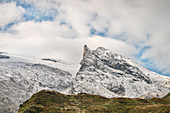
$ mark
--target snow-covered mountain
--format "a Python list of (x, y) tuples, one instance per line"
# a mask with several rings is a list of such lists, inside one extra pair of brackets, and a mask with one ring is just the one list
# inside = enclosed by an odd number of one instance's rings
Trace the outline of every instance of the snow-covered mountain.
[(87, 93), (91, 94), (95, 94), (107, 97), (130, 97), (132, 98), (137, 97), (146, 98), (157, 97), (161, 97), (170, 92), (170, 77), (163, 76), (150, 71), (126, 57), (120, 55), (110, 51), (102, 47), (100, 47), (95, 50), (91, 50), (86, 46), (84, 46), (83, 58), (80, 64), (69, 63), (60, 59), (52, 58), (42, 58), (38, 59), (36, 58), (26, 57), (0, 52), (0, 113), (14, 113), (18, 111), (19, 105), (29, 98), (35, 93), (43, 89), (54, 90), (61, 93), (70, 94)]
[[(35, 93), (43, 89), (52, 90), (63, 93), (66, 93), (67, 91), (70, 87), (72, 83), (71, 78), (72, 80), (72, 74), (69, 72), (62, 70), (58, 68), (51, 67), (43, 64), (47, 63), (40, 60), (39, 60), (28, 58), (19, 57), (14, 55), (12, 55), (5, 53), (0, 53), (0, 113), (14, 113), (18, 111), (19, 105), (29, 98)], [(63, 65), (67, 66), (67, 63)], [(58, 64), (60, 64), (59, 61)]]
[(149, 96), (150, 95), (154, 95), (157, 97), (161, 97), (170, 92), (170, 77), (168, 77), (161, 75), (157, 74), (146, 69), (140, 65), (131, 60), (130, 59), (101, 47), (100, 47), (95, 50), (90, 50), (85, 44), (84, 49), (83, 58), (81, 62), (81, 67), (73, 81), (72, 92), (75, 93), (85, 93), (101, 95), (107, 97), (128, 97), (132, 98), (136, 97), (140, 97), (144, 98)]

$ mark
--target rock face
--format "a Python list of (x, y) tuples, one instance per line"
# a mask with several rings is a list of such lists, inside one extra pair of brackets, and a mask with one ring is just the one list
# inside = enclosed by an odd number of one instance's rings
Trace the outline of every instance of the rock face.
[(149, 94), (153, 93), (156, 94), (156, 97), (161, 97), (170, 92), (170, 78), (154, 73), (137, 64), (128, 58), (112, 52), (107, 49), (100, 47), (95, 50), (90, 50), (85, 44), (84, 48), (83, 59), (81, 62), (81, 67), (73, 81), (72, 92), (75, 93), (85, 93), (101, 95), (107, 97), (128, 97), (133, 98), (138, 97)]
[(70, 87), (71, 83), (71, 79), (72, 75), (70, 73), (57, 68), (50, 67), (42, 64), (39, 64), (27, 63), (20, 59), (20, 60), (16, 58), (11, 57), (10, 59), (6, 59), (0, 60), (0, 113), (16, 113), (19, 108), (19, 105), (29, 98), (35, 93), (43, 89), (52, 90), (59, 92), (65, 92), (66, 89)]
[(9, 59), (10, 57), (9, 56), (1, 55), (0, 54), (0, 59)]

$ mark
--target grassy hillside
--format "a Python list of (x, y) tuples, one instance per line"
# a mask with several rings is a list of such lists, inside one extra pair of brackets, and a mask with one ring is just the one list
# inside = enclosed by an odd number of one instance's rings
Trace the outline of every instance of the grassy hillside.
[(120, 98), (114, 98), (110, 99), (95, 95), (84, 94), (74, 95), (66, 95), (62, 94), (52, 91), (47, 91), (43, 90), (33, 95), (30, 99), (26, 101), (21, 105), (20, 106), (19, 113), (56, 113), (60, 112), (65, 113), (78, 113), (76, 112), (85, 113), (112, 113), (149, 113), (147, 112), (154, 113), (170, 113), (170, 94), (161, 99), (160, 98), (156, 98), (149, 100), (138, 99)]

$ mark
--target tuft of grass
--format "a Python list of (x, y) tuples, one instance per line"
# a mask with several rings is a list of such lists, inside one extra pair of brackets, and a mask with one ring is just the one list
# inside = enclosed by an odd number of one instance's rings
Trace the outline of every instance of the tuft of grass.
[(155, 98), (148, 100), (136, 98), (137, 99), (123, 98), (107, 98), (96, 95), (85, 94), (71, 95), (66, 95), (58, 93), (54, 91), (49, 91), (43, 90), (35, 94), (28, 100), (21, 104), (18, 113), (61, 113), (59, 112), (66, 113), (150, 113), (170, 113), (170, 94), (167, 95), (163, 98)]

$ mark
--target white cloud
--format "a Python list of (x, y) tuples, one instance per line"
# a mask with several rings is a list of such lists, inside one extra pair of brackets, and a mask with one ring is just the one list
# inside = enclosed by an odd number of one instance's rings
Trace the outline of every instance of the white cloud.
[(59, 36), (60, 37), (67, 38), (71, 38), (76, 36), (76, 34), (74, 30), (65, 24), (62, 24), (62, 25), (58, 22), (45, 21), (43, 22), (25, 21), (27, 22), (22, 22), (18, 24), (13, 26), (9, 29), (8, 30), (8, 31), (12, 31), (17, 33), (18, 38), (30, 38), (34, 37), (36, 38), (40, 37), (44, 38), (42, 37), (47, 37), (49, 40)]
[(113, 39), (107, 38), (103, 38), (99, 36), (89, 37), (83, 37), (74, 39), (72, 38), (63, 38), (64, 36), (67, 37), (74, 35), (74, 32), (65, 25), (61, 25), (56, 22), (42, 22), (42, 23), (30, 21), (28, 22), (23, 22), (17, 25), (13, 26), (10, 30), (16, 31), (17, 34), (1, 33), (1, 37), (0, 48), (3, 51), (7, 51), (13, 53), (32, 56), (41, 57), (54, 57), (63, 59), (67, 61), (79, 63), (82, 57), (82, 55), (83, 45), (87, 44), (90, 48), (95, 49), (100, 46), (102, 46), (112, 50), (115, 52), (120, 53), (126, 56), (132, 57), (132, 55), (136, 53), (137, 50), (132, 46), (125, 43), (124, 42)]
[(20, 7), (21, 6), (16, 6), (16, 3), (14, 2), (10, 2), (12, 3), (6, 3), (0, 4), (0, 27), (2, 27), (2, 28), (9, 23), (19, 21), (21, 20), (24, 12), (24, 8)]
[[(6, 50), (15, 51), (13, 52), (21, 51), (23, 52), (22, 46), (27, 50), (29, 50), (28, 53), (35, 52), (32, 54), (43, 54), (45, 50), (51, 55), (53, 54), (57, 56), (66, 58), (67, 59), (74, 59), (73, 57), (80, 59), (81, 54), (79, 55), (80, 52), (84, 43), (88, 43), (89, 47), (95, 48), (100, 45), (113, 50), (114, 51), (130, 56), (131, 56), (135, 53), (140, 53), (131, 45), (138, 46), (141, 48), (148, 46), (150, 47), (143, 53), (141, 59), (150, 59), (155, 65), (158, 70), (164, 71), (164, 73), (170, 74), (170, 53), (168, 52), (170, 47), (170, 31), (169, 33), (170, 25), (170, 16), (169, 12), (170, 8), (169, 6), (170, 2), (169, 0), (146, 0), (148, 1), (140, 0), (106, 0), (108, 1), (100, 0), (26, 0), (26, 2), (32, 4), (41, 11), (51, 14), (49, 8), (56, 9), (59, 14), (53, 22), (46, 21), (41, 23), (29, 22), (23, 22), (10, 29), (18, 32), (14, 35), (0, 34), (0, 35), (5, 37), (1, 43), (1, 45), (4, 41), (7, 45), (2, 45)], [(110, 38), (92, 37), (90, 37), (90, 31), (92, 27), (98, 31), (102, 33), (106, 29), (108, 30), (105, 35)], [(18, 37), (22, 39), (16, 40), (17, 45), (11, 41)], [(112, 38), (117, 38), (124, 41), (118, 41)], [(14, 19), (10, 20), (11, 21), (15, 20), (14, 17), (10, 17)], [(8, 37), (16, 37), (13, 39)], [(67, 39), (69, 38), (77, 38), (75, 39)], [(67, 23), (61, 25), (60, 23)], [(11, 9), (15, 9), (13, 6)], [(25, 46), (26, 41), (28, 43)], [(43, 48), (42, 51), (39, 49)], [(11, 42), (11, 45), (8, 43)]]

